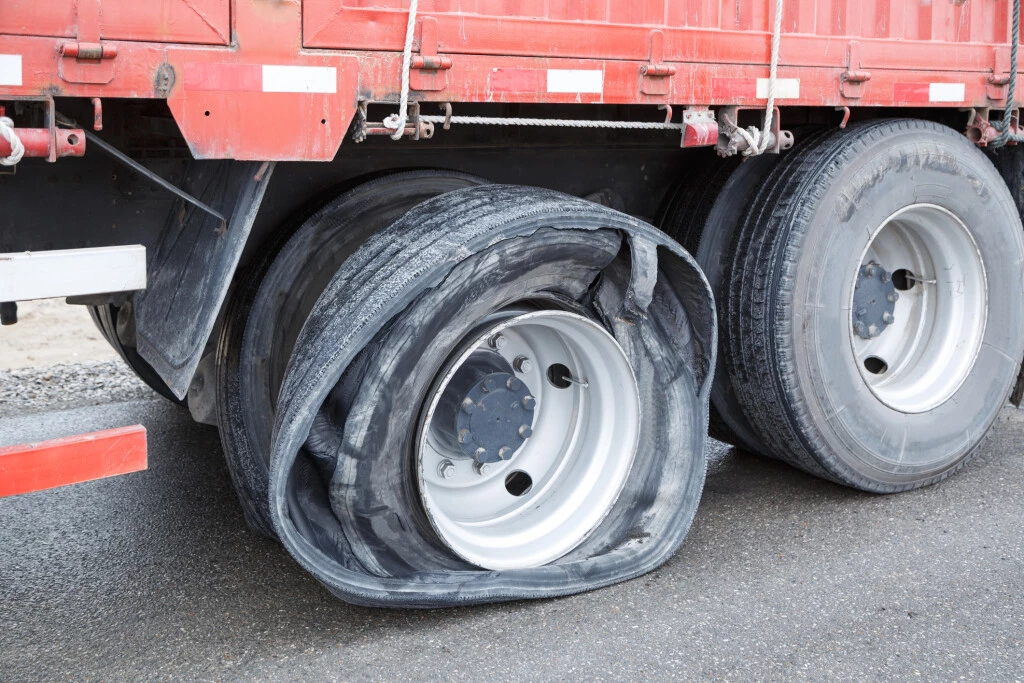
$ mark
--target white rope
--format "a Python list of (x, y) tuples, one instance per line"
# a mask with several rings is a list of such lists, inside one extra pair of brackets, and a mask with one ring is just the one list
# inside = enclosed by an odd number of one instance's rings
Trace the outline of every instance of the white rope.
[(771, 47), (768, 89), (768, 99), (763, 131), (751, 126), (746, 129), (736, 128), (736, 132), (747, 142), (747, 147), (743, 152), (743, 156), (753, 156), (762, 154), (766, 151), (772, 135), (772, 127), (774, 115), (778, 64), (781, 39), (781, 30), (784, 0), (777, 0), (775, 9)]
[(515, 118), (467, 116), (426, 116), (420, 115), (419, 120), (426, 123), (441, 124), (445, 123), (508, 126), (563, 127), (621, 129), (648, 130), (683, 130), (683, 124), (679, 123), (615, 121), (558, 119)]
[(408, 119), (408, 105), (410, 85), (410, 73), (415, 27), (418, 9), (418, 0), (411, 0), (409, 12), (403, 58), (401, 84), (401, 94), (398, 114), (390, 115), (384, 122), (384, 126), (395, 131), (391, 138), (395, 140), (401, 140), (405, 133), (405, 129)]
[[(421, 122), (440, 124), (467, 124), (509, 126), (561, 127), (658, 130), (681, 130), (684, 124), (668, 123), (576, 120), (457, 116), (419, 116)], [(747, 142), (749, 147), (743, 152), (745, 156), (762, 154), (767, 150), (774, 116), (777, 75), (783, 12), (783, 0), (776, 0), (771, 48), (767, 106), (764, 129), (760, 130), (752, 126), (745, 130), (737, 127), (737, 131)], [(397, 141), (403, 138), (408, 121), (409, 81), (413, 44), (418, 7), (418, 0), (411, 0), (403, 56), (401, 90), (399, 113), (386, 117), (384, 126), (395, 131), (391, 138)]]
[(0, 135), (11, 145), (11, 154), (5, 157), (0, 157), (0, 165), (7, 166), (12, 166), (17, 164), (23, 157), (25, 150), (24, 146), (17, 134), (14, 131), (14, 121), (8, 117), (0, 117)]

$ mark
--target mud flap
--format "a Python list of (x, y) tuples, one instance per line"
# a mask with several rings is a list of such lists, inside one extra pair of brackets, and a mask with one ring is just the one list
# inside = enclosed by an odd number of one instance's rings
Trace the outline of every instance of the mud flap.
[(148, 289), (134, 296), (138, 354), (150, 364), (179, 400), (185, 397), (226, 295), (273, 170), (273, 163), (264, 168), (260, 162), (219, 161), (193, 163), (189, 173), (189, 183), (184, 189), (227, 217), (227, 225), (208, 213), (179, 200), (168, 215), (158, 246), (150, 256)]
[[(612, 584), (651, 571), (673, 555), (688, 531), (702, 487), (709, 396), (717, 343), (714, 304), (708, 284), (695, 261), (677, 243), (646, 223), (580, 199), (545, 190), (503, 186), (487, 186), (453, 192), (420, 205), (366, 243), (342, 267), (315, 306), (298, 339), (280, 392), (271, 455), (269, 502), (276, 533), (293, 556), (336, 595), (352, 603), (372, 606), (433, 607), (568, 595)], [(684, 467), (665, 466), (643, 487), (642, 495), (623, 504), (636, 505), (640, 525), (627, 536), (583, 554), (574, 553), (554, 563), (536, 568), (509, 570), (411, 571), (400, 576), (375, 573), (359, 563), (328, 502), (326, 484), (306, 459), (296, 458), (309, 436), (321, 405), (357, 356), (392, 319), (445, 279), (458, 264), (502, 241), (524, 237), (549, 228), (572, 230), (614, 230), (622, 234), (628, 246), (632, 275), (624, 292), (598, 287), (596, 302), (614, 326), (634, 324), (660, 295), (674, 298), (684, 314), (656, 324), (673, 340), (674, 355), (644, 371), (680, 375), (688, 388), (692, 420), (679, 442), (700, 461), (699, 477)], [(458, 224), (437, 219), (438, 213), (471, 211), (476, 219)]]

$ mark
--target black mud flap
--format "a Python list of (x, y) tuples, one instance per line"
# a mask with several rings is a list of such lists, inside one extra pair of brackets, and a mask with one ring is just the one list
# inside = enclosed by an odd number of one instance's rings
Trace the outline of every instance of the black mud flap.
[(259, 162), (218, 161), (192, 163), (185, 190), (228, 218), (226, 226), (216, 217), (179, 199), (168, 216), (158, 246), (150, 256), (148, 288), (134, 297), (139, 355), (150, 364), (179, 400), (185, 397), (226, 295), (273, 170), (273, 164), (264, 165)]
[[(395, 607), (439, 607), (575, 594), (638, 576), (659, 567), (676, 551), (689, 529), (703, 483), (708, 403), (717, 345), (714, 300), (702, 272), (690, 255), (663, 233), (641, 221), (573, 197), (545, 190), (505, 186), (486, 186), (449, 193), (418, 206), (368, 242), (345, 263), (317, 302), (299, 337), (281, 389), (273, 441), (269, 487), (270, 509), (277, 535), (297, 561), (341, 599), (360, 605)], [(638, 382), (652, 381), (651, 373), (676, 373), (685, 377), (690, 428), (675, 437), (682, 450), (699, 455), (700, 476), (682, 466), (661, 467), (628, 502), (639, 521), (632, 532), (587, 552), (535, 568), (496, 571), (480, 569), (413, 571), (385, 575), (360, 563), (330, 505), (328, 484), (306, 459), (296, 457), (307, 441), (321, 405), (357, 356), (388, 323), (427, 292), (438, 287), (461, 262), (499, 243), (551, 229), (616, 231), (623, 236), (632, 264), (629, 286), (610, 312), (617, 325), (636, 324), (661, 291), (670, 291), (683, 313), (672, 320), (657, 320), (661, 335), (668, 335), (677, 354), (638, 372)], [(438, 216), (460, 216), (460, 220), (439, 220)], [(658, 282), (667, 283), (667, 289), (655, 290)]]

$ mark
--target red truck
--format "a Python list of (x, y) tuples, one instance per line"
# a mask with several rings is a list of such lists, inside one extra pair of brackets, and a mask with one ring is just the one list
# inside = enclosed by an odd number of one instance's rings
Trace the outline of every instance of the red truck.
[[(430, 607), (571, 594), (635, 577), (661, 565), (684, 541), (702, 493), (707, 435), (844, 485), (889, 494), (939, 482), (965, 466), (1014, 390), (1024, 356), (1024, 167), (1016, 109), (1019, 0), (816, 0), (421, 0), (4, 0), (0, 13), (0, 295), (6, 324), (16, 321), (16, 301), (57, 296), (89, 307), (102, 333), (143, 380), (202, 422), (216, 425), (245, 516), (255, 531), (278, 538), (299, 563), (343, 599), (366, 605)], [(137, 429), (78, 440), (5, 452), (9, 493), (141, 467), (145, 435)]]

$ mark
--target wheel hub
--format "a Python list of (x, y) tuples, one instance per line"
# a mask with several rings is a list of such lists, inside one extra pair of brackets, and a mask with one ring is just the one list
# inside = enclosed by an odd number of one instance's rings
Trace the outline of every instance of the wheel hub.
[(453, 458), (471, 458), (481, 465), (511, 460), (531, 436), (537, 402), (526, 383), (515, 375), (512, 365), (498, 351), (477, 349), (454, 375), (442, 395), (432, 427), (435, 438)]
[(486, 376), (474, 385), (460, 404), (461, 408), (457, 417), (458, 440), (462, 452), (482, 464), (510, 460), (532, 434), (533, 415), (536, 402), (525, 383), (509, 373), (495, 372)]
[(853, 301), (853, 329), (855, 334), (863, 340), (877, 338), (894, 320), (895, 304), (899, 297), (889, 272), (876, 263), (872, 262), (862, 266), (856, 279)]

